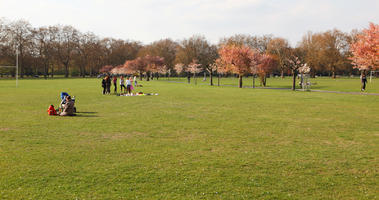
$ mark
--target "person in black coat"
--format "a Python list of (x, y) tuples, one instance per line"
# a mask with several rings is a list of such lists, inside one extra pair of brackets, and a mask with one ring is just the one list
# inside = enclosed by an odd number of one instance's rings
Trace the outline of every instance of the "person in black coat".
[(362, 74), (361, 76), (361, 80), (362, 86), (361, 87), (361, 91), (365, 91), (367, 82), (367, 78), (365, 74)]
[(106, 77), (102, 79), (103, 95), (106, 93)]
[(109, 94), (110, 94), (111, 80), (112, 79), (108, 76), (107, 75), (106, 82), (106, 93)]

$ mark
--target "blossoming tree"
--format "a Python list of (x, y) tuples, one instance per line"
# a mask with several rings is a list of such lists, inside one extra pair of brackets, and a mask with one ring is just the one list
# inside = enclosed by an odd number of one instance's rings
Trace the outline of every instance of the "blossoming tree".
[(196, 74), (201, 72), (203, 70), (200, 68), (201, 64), (199, 64), (197, 60), (194, 59), (188, 66), (188, 71), (193, 74), (193, 77), (195, 81), (195, 84), (197, 84)]
[(351, 51), (353, 55), (350, 59), (353, 61), (354, 67), (359, 69), (362, 74), (369, 70), (379, 69), (379, 25), (370, 22), (369, 28), (362, 31), (362, 33), (357, 36), (357, 41), (351, 45)]
[(239, 78), (239, 88), (242, 88), (242, 79), (243, 75), (249, 74), (251, 72), (251, 68), (250, 67), (255, 64), (254, 55), (254, 51), (250, 48), (246, 46), (227, 45), (220, 48), (219, 51), (220, 59), (219, 63), (223, 63), (225, 66), (223, 67), (227, 67), (227, 71), (229, 71), (233, 73), (238, 74)]

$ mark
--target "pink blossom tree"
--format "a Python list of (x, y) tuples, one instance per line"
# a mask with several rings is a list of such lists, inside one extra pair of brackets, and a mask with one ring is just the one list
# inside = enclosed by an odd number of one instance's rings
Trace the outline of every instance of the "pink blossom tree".
[(359, 69), (362, 74), (369, 70), (375, 69), (379, 69), (379, 25), (370, 22), (369, 28), (362, 31), (362, 33), (357, 36), (357, 41), (351, 45), (351, 51), (353, 55), (350, 59), (353, 61), (354, 67)]
[(184, 72), (184, 64), (181, 63), (177, 63), (174, 67), (175, 70), (178, 75), (183, 72)]
[(260, 54), (259, 62), (257, 66), (257, 72), (260, 78), (261, 83), (265, 88), (266, 86), (266, 78), (269, 73), (273, 71), (278, 64), (277, 60), (272, 56), (268, 54), (262, 54), (261, 56)]
[(288, 62), (289, 70), (290, 68), (293, 75), (292, 90), (295, 90), (296, 88), (296, 80), (297, 72), (300, 67), (304, 66), (304, 65), (298, 56), (294, 55), (291, 55), (290, 57), (286, 59), (287, 64)]
[(225, 65), (224, 67), (227, 67), (227, 71), (234, 72), (232, 73), (238, 74), (239, 78), (239, 88), (242, 88), (242, 79), (243, 75), (249, 74), (251, 72), (251, 68), (250, 68), (254, 63), (254, 51), (250, 48), (246, 46), (227, 45), (227, 46), (220, 47), (219, 52), (221, 63)]
[(199, 64), (197, 60), (194, 59), (188, 66), (188, 71), (193, 74), (193, 77), (195, 81), (195, 84), (197, 84), (196, 74), (202, 71), (201, 67), (200, 69), (201, 64)]
[(114, 67), (111, 65), (107, 65), (103, 66), (102, 68), (100, 68), (99, 72), (105, 74), (103, 73), (107, 73), (107, 74), (111, 72), (111, 71)]

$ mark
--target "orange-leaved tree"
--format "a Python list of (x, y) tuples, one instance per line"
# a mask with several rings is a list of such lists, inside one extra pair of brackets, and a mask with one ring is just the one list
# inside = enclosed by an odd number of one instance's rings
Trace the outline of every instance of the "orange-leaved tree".
[(266, 79), (267, 75), (273, 71), (278, 64), (277, 58), (276, 60), (275, 57), (269, 54), (261, 54), (259, 59), (259, 63), (257, 66), (257, 72), (260, 78), (261, 82), (261, 83), (265, 88), (266, 84)]
[(251, 65), (255, 65), (254, 50), (253, 50), (249, 47), (243, 45), (239, 46), (233, 45), (225, 45), (227, 46), (222, 46), (219, 50), (220, 59), (217, 63), (223, 63), (226, 68), (225, 72), (226, 71), (238, 74), (239, 78), (239, 88), (242, 88), (242, 79), (243, 75), (248, 75), (251, 71)]

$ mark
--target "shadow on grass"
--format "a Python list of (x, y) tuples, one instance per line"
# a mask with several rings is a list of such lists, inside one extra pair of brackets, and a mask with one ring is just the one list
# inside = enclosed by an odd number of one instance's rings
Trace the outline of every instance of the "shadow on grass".
[(75, 112), (77, 113), (90, 114), (96, 114), (98, 112)]
[(99, 117), (96, 115), (82, 115), (78, 114), (75, 116), (72, 117), (86, 117), (90, 118), (91, 117)]

